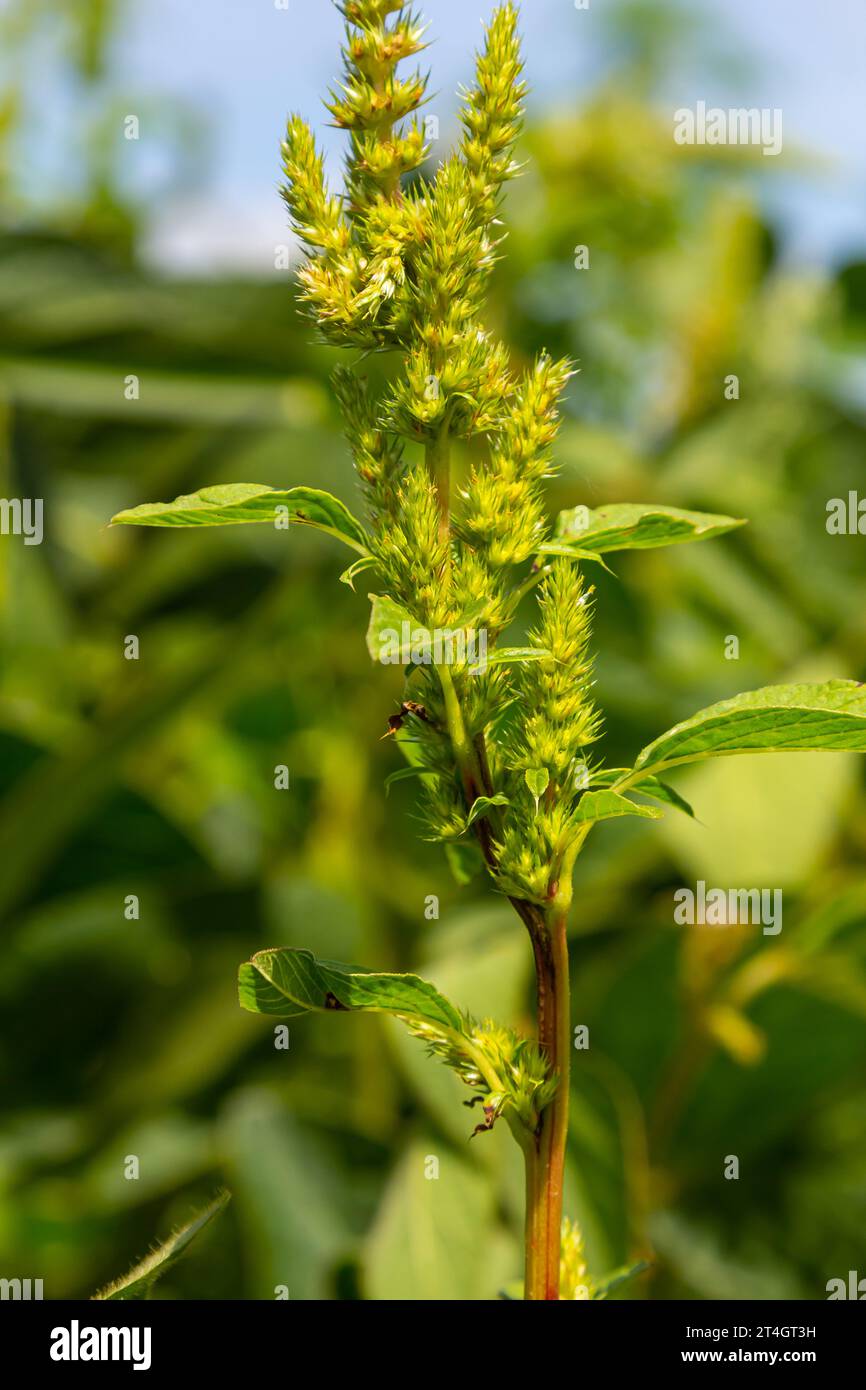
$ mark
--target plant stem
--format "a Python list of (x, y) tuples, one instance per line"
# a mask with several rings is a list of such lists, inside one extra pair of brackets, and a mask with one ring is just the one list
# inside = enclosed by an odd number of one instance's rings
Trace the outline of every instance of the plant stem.
[(568, 1130), (571, 1045), (570, 987), (567, 927), (571, 904), (574, 866), (590, 828), (586, 824), (564, 850), (551, 879), (546, 912), (531, 909), (524, 915), (534, 950), (537, 982), (537, 1015), (538, 1041), (558, 1082), (554, 1098), (542, 1114), (536, 1138), (536, 1155), (532, 1163), (527, 1162), (527, 1191), (525, 1285), (525, 1300), (559, 1300), (564, 1174)]
[(570, 1052), (570, 999), (567, 927), (570, 881), (564, 893), (558, 891), (541, 929), (532, 933), (536, 967), (538, 1011), (538, 1038), (558, 1085), (553, 1099), (542, 1114), (532, 1154), (527, 1157), (525, 1299), (530, 1300), (559, 1300), (564, 1169), (568, 1127)]
[(556, 1078), (556, 1095), (542, 1114), (534, 1144), (538, 1152), (531, 1164), (527, 1162), (527, 1225), (525, 1229), (525, 1266), (524, 1297), (528, 1300), (559, 1300), (559, 1277), (562, 1252), (563, 1187), (566, 1168), (566, 1145), (569, 1140), (569, 1084), (571, 1068), (571, 992), (569, 976), (569, 918), (574, 864), (590, 829), (584, 825), (565, 850), (550, 879), (548, 906), (543, 917), (537, 908), (524, 918), (530, 932), (538, 994), (538, 1043), (545, 1052), (550, 1071)]

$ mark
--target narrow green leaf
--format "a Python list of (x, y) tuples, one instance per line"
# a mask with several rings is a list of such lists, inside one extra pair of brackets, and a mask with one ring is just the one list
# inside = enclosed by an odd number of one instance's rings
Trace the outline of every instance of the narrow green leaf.
[(837, 680), (825, 683), (767, 687), (715, 704), (680, 723), (642, 750), (628, 780), (637, 783), (639, 772), (656, 772), (668, 766), (712, 757), (754, 752), (787, 751), (866, 751), (866, 687), (854, 681)]
[(641, 782), (638, 788), (640, 792), (662, 803), (680, 811), (692, 819), (696, 819), (694, 810), (688, 801), (677, 792), (675, 788), (655, 777), (651, 776)]
[(344, 571), (340, 577), (340, 582), (347, 584), (354, 592), (354, 581), (360, 574), (374, 567), (377, 562), (373, 556), (362, 556)]
[(560, 514), (557, 525), (557, 539), (572, 542), (584, 552), (603, 553), (620, 550), (653, 548), (686, 542), (713, 538), (744, 525), (745, 521), (722, 515), (694, 512), (656, 504), (613, 504), (594, 509), (578, 507)]
[(583, 823), (591, 823), (626, 816), (636, 816), (645, 818), (658, 819), (663, 813), (656, 808), (641, 806), (612, 790), (600, 790), (587, 792), (581, 799), (576, 810), (576, 821)]
[(148, 1298), (153, 1285), (183, 1254), (202, 1229), (225, 1208), (230, 1199), (229, 1192), (222, 1192), (203, 1210), (189, 1222), (173, 1234), (130, 1270), (128, 1274), (102, 1289), (92, 1296), (94, 1301), (130, 1301)]
[(524, 664), (547, 659), (552, 657), (551, 651), (545, 648), (529, 647), (499, 648), (490, 653), (486, 659), (486, 665)]
[[(536, 554), (542, 557), (558, 557), (595, 563), (599, 565), (609, 573), (613, 573), (602, 557), (600, 552), (580, 548), (578, 544), (563, 540), (550, 542), (540, 547)], [(563, 512), (562, 516), (569, 515)]]
[(204, 527), (256, 523), (276, 524), (284, 518), (292, 523), (309, 525), (337, 537), (367, 557), (369, 539), (363, 527), (341, 502), (328, 493), (305, 487), (280, 490), (254, 484), (235, 484), (209, 487), (166, 503), (145, 504), (119, 513), (112, 519), (111, 525), (131, 525), (155, 527)]
[(459, 1013), (431, 984), (412, 974), (384, 974), (318, 959), (309, 951), (288, 948), (260, 951), (239, 969), (239, 996), (242, 1007), (252, 1012), (284, 1017), (297, 1016), (309, 1011), (355, 1011), (384, 1012), (415, 1019), (462, 1033), (463, 1022)]
[(491, 797), (483, 796), (478, 798), (474, 801), (467, 818), (466, 825), (467, 829), (473, 825), (480, 818), (486, 816), (491, 808), (510, 805), (509, 799), (503, 794), (499, 793)]

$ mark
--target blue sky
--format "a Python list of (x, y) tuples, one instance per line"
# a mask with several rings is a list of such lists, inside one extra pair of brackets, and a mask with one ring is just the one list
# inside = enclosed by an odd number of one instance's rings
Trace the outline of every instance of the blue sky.
[[(159, 205), (150, 246), (152, 256), (169, 268), (204, 271), (227, 264), (268, 270), (276, 243), (286, 240), (285, 219), (276, 193), (279, 137), (288, 109), (297, 108), (317, 121), (336, 169), (340, 136), (324, 127), (319, 98), (336, 73), (342, 22), (330, 0), (136, 0), (129, 7), (115, 51), (114, 85), (119, 101), (135, 112), (143, 95), (180, 99), (205, 114), (209, 131), (207, 157), (199, 163), (198, 176)], [(858, 0), (686, 0), (688, 20), (705, 22), (708, 36), (701, 47), (705, 61), (687, 53), (671, 75), (664, 100), (671, 110), (703, 99), (712, 104), (782, 107), (787, 151), (799, 146), (820, 156), (808, 175), (779, 173), (763, 181), (773, 210), (786, 226), (792, 252), (804, 260), (832, 261), (863, 248), (866, 188), (866, 2)], [(522, 25), (535, 108), (580, 104), (612, 62), (610, 16), (613, 0), (590, 0), (589, 11), (577, 10), (573, 0), (524, 0)], [(455, 87), (471, 75), (472, 54), (495, 0), (422, 0), (435, 42), (427, 56), (434, 72), (432, 109), (447, 127), (456, 108)], [(145, 128), (140, 146), (126, 150), (130, 186), (143, 185), (159, 171), (149, 167)], [(68, 114), (59, 100), (49, 118), (60, 127)]]

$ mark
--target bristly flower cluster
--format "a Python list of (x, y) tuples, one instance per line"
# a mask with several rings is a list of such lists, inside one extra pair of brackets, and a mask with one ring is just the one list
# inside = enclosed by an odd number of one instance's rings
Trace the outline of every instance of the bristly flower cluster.
[[(415, 761), (424, 769), (424, 815), (432, 837), (450, 841), (475, 833), (498, 886), (515, 898), (544, 903), (574, 829), (584, 751), (597, 735), (587, 648), (590, 611), (576, 559), (546, 563), (541, 553), (549, 531), (543, 492), (559, 424), (558, 403), (573, 367), (544, 355), (524, 374), (517, 374), (482, 320), (486, 293), (501, 234), (497, 217), (503, 187), (518, 171), (514, 156), (525, 96), (515, 8), (509, 1), (496, 10), (478, 57), (474, 85), (463, 94), (460, 146), (431, 172), (422, 109), (427, 77), (411, 63), (425, 48), (425, 27), (407, 5), (386, 0), (345, 0), (344, 72), (327, 105), (332, 118), (349, 136), (344, 193), (334, 196), (325, 185), (322, 159), (307, 124), (292, 116), (283, 148), (286, 202), (308, 255), (299, 276), (307, 312), (329, 343), (360, 350), (396, 352), (401, 364), (382, 397), (372, 396), (359, 366), (339, 367), (334, 379), (350, 446), (367, 501), (375, 562), (389, 597), (425, 628), (485, 632), (491, 650), (515, 619), (521, 599), (541, 576), (539, 621), (529, 640), (533, 655), (477, 673), (455, 661), (446, 672), (421, 666), (412, 674), (412, 698), (426, 713), (410, 722)], [(487, 440), (451, 494), (452, 442)], [(491, 803), (470, 832), (471, 807), (482, 796)]]
[(451, 1068), (477, 1094), (469, 1104), (481, 1103), (485, 1119), (476, 1126), (475, 1134), (490, 1130), (501, 1116), (519, 1121), (530, 1134), (535, 1133), (542, 1112), (551, 1101), (556, 1089), (556, 1081), (550, 1077), (546, 1062), (537, 1044), (489, 1020), (479, 1022), (466, 1016), (462, 1035), (453, 1035), (429, 1023), (414, 1019), (403, 1018), (412, 1033), (426, 1044), (430, 1054)]
[(585, 1252), (583, 1235), (579, 1226), (566, 1217), (562, 1224), (561, 1249), (560, 1300), (592, 1300), (596, 1295), (595, 1286), (589, 1275)]

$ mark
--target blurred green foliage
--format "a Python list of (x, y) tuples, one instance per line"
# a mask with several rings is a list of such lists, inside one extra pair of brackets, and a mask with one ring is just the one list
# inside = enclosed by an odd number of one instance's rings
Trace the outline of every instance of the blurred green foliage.
[[(383, 793), (396, 753), (383, 735), (401, 693), (396, 677), (368, 663), (365, 596), (337, 583), (344, 556), (315, 533), (254, 528), (187, 534), (107, 531), (104, 520), (122, 507), (223, 481), (321, 485), (352, 502), (353, 479), (326, 382), (334, 354), (310, 343), (285, 281), (164, 281), (140, 264), (135, 207), (119, 195), (103, 162), (73, 210), (30, 216), (7, 180), (0, 258), (0, 493), (45, 498), (45, 544), (0, 541), (0, 1014), (0, 1274), (44, 1278), (46, 1297), (88, 1296), (226, 1183), (235, 1201), (158, 1288), (161, 1297), (318, 1298), (489, 1299), (518, 1273), (522, 1192), (518, 1153), (498, 1131), (474, 1140), (459, 1084), (384, 1020), (310, 1017), (292, 1024), (288, 1051), (275, 1050), (271, 1024), (241, 1013), (234, 996), (236, 963), (261, 946), (312, 945), (318, 955), (422, 972), (465, 1008), (531, 1026), (530, 953), (510, 910), (453, 883), (443, 858), (416, 838), (411, 784)], [(598, 700), (607, 717), (606, 758), (615, 767), (678, 718), (738, 690), (785, 679), (864, 676), (863, 539), (826, 535), (826, 501), (862, 484), (866, 266), (854, 263), (832, 274), (790, 267), (757, 210), (753, 168), (730, 152), (678, 149), (633, 75), (652, 41), (633, 25), (620, 73), (573, 111), (536, 125), (525, 141), (529, 170), (512, 195), (492, 314), (521, 359), (544, 347), (578, 357), (551, 507), (639, 498), (751, 517), (752, 525), (721, 542), (625, 556), (597, 580)], [(722, 760), (678, 779), (701, 820), (615, 826), (596, 836), (580, 864), (573, 940), (574, 1022), (589, 1026), (591, 1049), (576, 1053), (569, 1209), (582, 1225), (594, 1274), (653, 1251), (653, 1272), (625, 1297), (822, 1297), (827, 1280), (861, 1264), (866, 1207), (866, 807), (861, 764), (843, 755)], [(784, 888), (782, 935), (673, 926), (673, 889), (701, 878), (712, 884)], [(82, 83), (103, 81), (109, 5), (69, 6)], [(0, 140), (13, 140), (26, 113), (10, 87)], [(6, 42), (25, 45), (42, 8), (33, 4)], [(139, 636), (140, 660), (124, 660), (126, 635)], [(740, 1156), (740, 1181), (723, 1178), (729, 1154)], [(124, 398), (126, 375), (140, 377), (140, 400)], [(278, 764), (291, 771), (289, 792), (273, 788)], [(740, 400), (725, 400), (725, 377), (740, 377)], [(590, 270), (574, 269), (577, 245), (589, 246)], [(425, 919), (427, 896), (440, 897), (440, 921)], [(124, 1178), (126, 1156), (139, 1156), (140, 1179)], [(739, 637), (739, 660), (725, 660), (727, 637)]]

